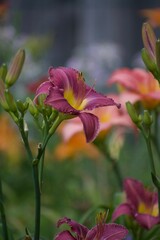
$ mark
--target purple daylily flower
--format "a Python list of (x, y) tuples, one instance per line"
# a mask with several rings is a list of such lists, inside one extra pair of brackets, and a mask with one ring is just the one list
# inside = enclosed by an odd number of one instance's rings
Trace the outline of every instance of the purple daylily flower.
[(124, 190), (126, 194), (126, 202), (121, 204), (117, 207), (113, 213), (112, 218), (114, 222), (119, 216), (124, 215), (129, 215), (133, 217), (141, 226), (147, 229), (151, 229), (156, 224), (160, 223), (160, 220), (158, 208), (158, 196), (156, 192), (152, 192), (145, 188), (142, 183), (134, 179), (127, 178), (124, 182)]
[(106, 106), (110, 106), (114, 105), (120, 108), (120, 104), (115, 103), (113, 99), (105, 97), (106, 96), (96, 92), (94, 89), (85, 84), (84, 78), (81, 73), (76, 70), (72, 68), (61, 67), (55, 68), (51, 67), (49, 70), (49, 80), (41, 84), (36, 92), (35, 102), (40, 94), (45, 94), (47, 95), (44, 103), (51, 106), (61, 112), (65, 114), (74, 116), (74, 117), (78, 116), (82, 122), (87, 142), (93, 141), (97, 135), (99, 130), (99, 122), (97, 116), (89, 112), (84, 112), (87, 110), (91, 110), (95, 108)]
[(128, 233), (128, 231), (124, 226), (117, 224), (112, 223), (110, 224), (106, 224), (100, 221), (96, 226), (89, 230), (88, 228), (66, 217), (63, 218), (59, 220), (57, 225), (58, 227), (62, 225), (63, 224), (67, 224), (71, 228), (70, 232), (69, 230), (65, 230), (59, 233), (55, 238), (55, 240), (121, 240), (125, 238)]

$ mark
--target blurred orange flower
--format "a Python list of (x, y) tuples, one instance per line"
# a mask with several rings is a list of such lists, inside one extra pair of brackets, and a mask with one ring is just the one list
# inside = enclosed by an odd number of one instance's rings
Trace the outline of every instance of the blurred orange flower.
[(140, 14), (146, 18), (147, 18), (147, 19), (153, 27), (159, 27), (160, 25), (160, 8), (156, 8), (154, 9), (144, 9), (140, 11)]
[(3, 153), (12, 163), (12, 161), (15, 162), (19, 160), (22, 153), (21, 144), (20, 139), (16, 130), (12, 124), (7, 116), (8, 115), (0, 115), (0, 153)]
[(73, 158), (80, 156), (86, 155), (90, 158), (95, 159), (99, 159), (101, 155), (99, 151), (94, 145), (90, 143), (86, 143), (86, 140), (83, 132), (77, 132), (68, 139), (68, 141), (63, 141), (58, 145), (54, 151), (55, 158), (58, 160), (72, 159)]
[(3, 0), (5, 1), (1, 1), (0, 6), (0, 18), (4, 18), (5, 17), (7, 13), (9, 8), (9, 4), (7, 0)]
[[(157, 107), (160, 103), (160, 89), (158, 81), (155, 79), (151, 73), (143, 69), (136, 68), (134, 69), (123, 68), (118, 70), (117, 70), (113, 73), (108, 81), (109, 84), (117, 83), (120, 87), (120, 91), (128, 93), (128, 97), (130, 94), (130, 97), (135, 99), (135, 103), (137, 101), (141, 101), (144, 107), (148, 109), (153, 109)], [(130, 99), (127, 100), (130, 101)]]

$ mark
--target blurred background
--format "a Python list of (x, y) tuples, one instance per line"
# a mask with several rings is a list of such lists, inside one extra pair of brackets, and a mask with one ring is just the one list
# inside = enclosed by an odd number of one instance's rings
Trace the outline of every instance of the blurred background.
[[(29, 95), (33, 98), (36, 84), (46, 79), (49, 66), (71, 66), (83, 71), (88, 82), (92, 85), (96, 80), (96, 89), (105, 92), (111, 91), (106, 85), (107, 79), (114, 70), (121, 67), (143, 67), (140, 56), (140, 51), (142, 47), (141, 31), (142, 23), (148, 19), (154, 21), (155, 13), (143, 11), (160, 8), (159, 0), (37, 0), (0, 0), (0, 64), (9, 62), (17, 50), (22, 47), (26, 49), (26, 60), (23, 71), (17, 85), (12, 89), (16, 98), (24, 99)], [(115, 180), (114, 175), (110, 174), (112, 167), (101, 155), (89, 156), (80, 148), (74, 153), (60, 160), (53, 151), (61, 140), (58, 134), (50, 143), (46, 158), (44, 189), (42, 200), (42, 235), (52, 239), (57, 230), (55, 226), (57, 220), (65, 215), (76, 220), (80, 219), (87, 210), (100, 204), (108, 205), (113, 199), (114, 192), (120, 190)], [(4, 190), (10, 227), (14, 233), (15, 239), (24, 235), (24, 230), (26, 226), (33, 231), (33, 190), (30, 165), (28, 161), (16, 128), (1, 109), (0, 123), (0, 157), (1, 173), (4, 184)], [(148, 178), (141, 173), (148, 169), (144, 160), (145, 148), (142, 138), (133, 144), (133, 138), (127, 132), (125, 144), (119, 155), (120, 166), (124, 176), (132, 176), (144, 180), (147, 184)], [(30, 127), (30, 137), (34, 144), (40, 139), (31, 120), (28, 116)], [(157, 33), (160, 23), (160, 16), (154, 23)], [(92, 215), (89, 223), (95, 223)]]

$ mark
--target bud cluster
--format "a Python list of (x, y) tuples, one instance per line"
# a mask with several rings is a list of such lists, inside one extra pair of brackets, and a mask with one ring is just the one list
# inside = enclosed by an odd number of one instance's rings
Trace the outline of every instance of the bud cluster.
[(143, 113), (138, 115), (136, 110), (133, 104), (132, 105), (129, 101), (127, 102), (126, 103), (126, 107), (129, 115), (131, 119), (136, 125), (141, 131), (142, 129), (143, 135), (144, 133), (146, 137), (148, 135), (148, 131), (150, 131), (150, 128), (153, 122), (153, 118), (151, 114), (150, 114), (148, 110), (144, 110)]

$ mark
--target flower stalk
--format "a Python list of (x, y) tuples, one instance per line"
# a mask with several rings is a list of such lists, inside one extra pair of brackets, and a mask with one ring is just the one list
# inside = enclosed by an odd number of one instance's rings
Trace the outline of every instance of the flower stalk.
[(0, 177), (0, 206), (1, 220), (2, 224), (3, 238), (5, 240), (9, 240), (8, 231), (8, 229), (6, 219), (4, 204), (3, 195), (2, 186), (2, 182)]

